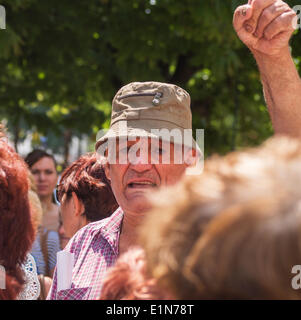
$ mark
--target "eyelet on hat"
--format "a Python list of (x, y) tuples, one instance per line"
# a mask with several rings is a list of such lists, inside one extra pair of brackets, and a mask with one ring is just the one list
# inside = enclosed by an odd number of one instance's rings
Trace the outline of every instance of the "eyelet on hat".
[(160, 103), (160, 98), (164, 97), (163, 96), (163, 93), (162, 92), (158, 92), (157, 94), (156, 92), (154, 99), (153, 98), (152, 103), (154, 106), (158, 106)]

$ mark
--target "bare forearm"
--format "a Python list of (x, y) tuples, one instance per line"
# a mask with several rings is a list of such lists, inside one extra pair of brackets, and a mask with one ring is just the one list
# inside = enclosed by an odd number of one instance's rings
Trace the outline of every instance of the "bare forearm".
[(274, 129), (276, 134), (286, 134), (297, 137), (301, 137), (301, 80), (294, 64), (288, 48), (282, 52), (282, 54), (276, 57), (267, 56), (259, 53), (253, 52), (259, 68), (263, 85), (264, 95), (271, 118)]

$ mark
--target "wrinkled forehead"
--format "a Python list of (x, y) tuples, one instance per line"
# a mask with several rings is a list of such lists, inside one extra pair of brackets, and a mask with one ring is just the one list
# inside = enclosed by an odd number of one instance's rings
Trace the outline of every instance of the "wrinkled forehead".
[(110, 154), (110, 148), (113, 148), (112, 152), (117, 152), (117, 153), (125, 148), (129, 151), (132, 150), (132, 151), (136, 150), (137, 151), (142, 150), (147, 150), (151, 151), (159, 148), (165, 150), (167, 150), (184, 153), (188, 151), (194, 149), (192, 148), (180, 143), (176, 143), (172, 141), (167, 141), (159, 137), (128, 137), (126, 138), (122, 137), (118, 137), (116, 140), (111, 142), (109, 140), (108, 142), (105, 155)]
[(100, 160), (105, 165), (109, 164), (110, 165), (116, 164), (129, 165), (129, 164), (136, 165), (148, 164), (157, 165), (185, 165), (192, 175), (200, 174), (203, 170), (204, 164), (204, 154), (202, 150), (190, 135), (188, 141), (185, 138), (184, 140), (175, 138), (175, 139), (168, 137), (168, 139), (163, 138), (159, 135), (148, 136), (138, 135), (132, 135), (117, 135), (108, 136), (104, 142), (98, 146), (96, 154), (99, 162)]
[(189, 164), (193, 161), (191, 159), (195, 153), (191, 150), (195, 150), (182, 144), (178, 144), (158, 138), (151, 137), (119, 138), (115, 140), (115, 144), (108, 143), (107, 149), (103, 158), (105, 158), (104, 162), (111, 164), (185, 164)]
[(153, 145), (157, 145), (162, 146), (162, 145), (175, 147), (174, 146), (174, 142), (170, 141), (166, 141), (159, 137), (129, 137), (125, 138), (121, 137), (118, 137), (116, 140), (116, 145), (119, 146), (130, 146), (138, 144), (142, 146), (147, 146), (149, 147)]

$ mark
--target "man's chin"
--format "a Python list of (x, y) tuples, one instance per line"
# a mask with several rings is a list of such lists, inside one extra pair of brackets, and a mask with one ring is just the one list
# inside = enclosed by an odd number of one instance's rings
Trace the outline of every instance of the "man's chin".
[(128, 208), (129, 211), (134, 212), (138, 214), (142, 214), (150, 210), (151, 206), (148, 200), (148, 198), (149, 190), (138, 190), (135, 192), (130, 192), (126, 194), (127, 203), (124, 203), (125, 207)]
[(148, 188), (149, 189), (142, 189), (132, 190), (128, 190), (125, 194), (126, 197), (129, 202), (144, 203), (147, 201), (147, 195), (153, 190)]
[(139, 199), (131, 200), (131, 204), (130, 204), (129, 208), (131, 212), (134, 212), (138, 214), (143, 214), (147, 212), (151, 209), (151, 205), (148, 203), (147, 199), (143, 197), (143, 201), (141, 201), (141, 197), (138, 202), (137, 200)]
[(145, 213), (151, 209), (151, 205), (145, 200), (142, 204), (141, 202), (133, 203), (131, 206), (132, 211), (131, 209), (131, 211), (135, 212), (140, 214)]

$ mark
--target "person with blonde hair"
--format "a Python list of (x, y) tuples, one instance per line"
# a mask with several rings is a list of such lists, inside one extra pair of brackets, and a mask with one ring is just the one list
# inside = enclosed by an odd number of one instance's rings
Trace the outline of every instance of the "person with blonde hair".
[(158, 285), (178, 299), (301, 299), (301, 291), (292, 288), (292, 268), (301, 263), (301, 190), (298, 186), (301, 179), (301, 142), (282, 137), (274, 137), (258, 148), (231, 153), (224, 157), (215, 156), (205, 162), (205, 172), (199, 177), (187, 177), (176, 186), (163, 190), (153, 197), (153, 208), (140, 231), (140, 239), (146, 253), (146, 261), (151, 275), (158, 281)]
[[(42, 250), (38, 245), (39, 239), (37, 241), (38, 231), (40, 226), (42, 222), (43, 212), (42, 206), (38, 196), (36, 192), (36, 187), (32, 176), (30, 171), (28, 170), (29, 175), (30, 189), (28, 193), (31, 208), (31, 212), (32, 220), (35, 232), (36, 239), (33, 244), (33, 250), (35, 254), (42, 254)], [(52, 283), (52, 279), (49, 277), (39, 273), (38, 278), (40, 286), (40, 291), (39, 300), (45, 300)], [(40, 248), (40, 252), (36, 249)]]
[(28, 193), (29, 199), (31, 206), (32, 217), (34, 228), (36, 234), (38, 232), (38, 228), (41, 224), (43, 215), (43, 211), (41, 203), (38, 196), (36, 192), (36, 187), (34, 181), (34, 179), (30, 171), (28, 170), (30, 188)]

